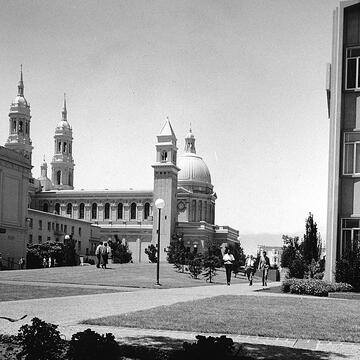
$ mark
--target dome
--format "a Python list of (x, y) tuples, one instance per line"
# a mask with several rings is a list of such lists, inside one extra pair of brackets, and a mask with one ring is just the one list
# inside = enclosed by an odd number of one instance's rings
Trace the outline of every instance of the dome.
[(67, 120), (62, 120), (57, 124), (56, 129), (68, 129), (70, 130), (71, 128)]
[(210, 172), (207, 166), (202, 158), (194, 153), (185, 153), (183, 156), (179, 156), (177, 165), (180, 169), (178, 176), (178, 181), (181, 185), (181, 182), (191, 182), (195, 183), (199, 185), (206, 185), (211, 186), (211, 179)]
[(13, 105), (25, 106), (26, 107), (28, 105), (26, 100), (23, 96), (19, 95), (17, 95), (14, 100), (13, 103)]

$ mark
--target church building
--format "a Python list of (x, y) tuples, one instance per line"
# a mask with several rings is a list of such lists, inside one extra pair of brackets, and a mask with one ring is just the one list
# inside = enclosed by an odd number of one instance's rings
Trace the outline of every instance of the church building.
[[(51, 162), (50, 179), (48, 175), (48, 165), (44, 160), (40, 167), (42, 176), (34, 180), (29, 174), (28, 199), (30, 207), (24, 215), (32, 223), (33, 218), (45, 225), (38, 228), (43, 231), (49, 230), (48, 234), (34, 233), (34, 227), (29, 229), (25, 243), (34, 243), (42, 241), (63, 241), (66, 235), (71, 235), (78, 240), (78, 252), (82, 255), (93, 255), (99, 241), (120, 241), (128, 245), (134, 262), (148, 261), (145, 249), (151, 244), (157, 244), (158, 230), (157, 226), (159, 213), (154, 204), (158, 198), (164, 199), (165, 206), (161, 213), (161, 236), (160, 260), (165, 262), (167, 249), (171, 242), (182, 238), (187, 249), (202, 252), (206, 247), (207, 241), (216, 241), (221, 245), (238, 242), (238, 231), (228, 226), (215, 226), (215, 202), (217, 198), (211, 179), (210, 172), (204, 160), (196, 153), (195, 138), (191, 128), (184, 141), (184, 151), (178, 156), (177, 138), (168, 118), (157, 136), (155, 147), (155, 161), (152, 165), (154, 171), (153, 188), (146, 190), (78, 190), (74, 188), (75, 180), (73, 152), (73, 131), (68, 118), (67, 103), (65, 97), (60, 121), (56, 125), (54, 133), (54, 151)], [(30, 106), (25, 99), (22, 70), (18, 90), (18, 94), (10, 108), (9, 121), (9, 137), (5, 147), (11, 151), (21, 155), (27, 163), (27, 175), (31, 167), (32, 143), (30, 139)], [(9, 203), (11, 199), (0, 200)]]

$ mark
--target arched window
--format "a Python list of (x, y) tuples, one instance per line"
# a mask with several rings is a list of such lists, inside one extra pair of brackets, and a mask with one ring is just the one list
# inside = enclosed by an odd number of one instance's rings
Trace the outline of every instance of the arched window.
[(162, 151), (161, 154), (161, 161), (167, 161), (167, 151)]
[(68, 183), (71, 187), (72, 185), (72, 172), (70, 171), (68, 175)]
[(19, 127), (18, 132), (21, 133), (23, 132), (23, 123), (21, 120), (19, 123)]
[(144, 210), (144, 219), (148, 219), (148, 218), (150, 214), (150, 205), (147, 201), (147, 203), (145, 203)]
[(110, 217), (110, 204), (108, 203), (106, 203), (104, 209), (104, 219), (109, 219)]
[(63, 153), (66, 153), (67, 148), (67, 144), (65, 141), (63, 144)]
[(59, 141), (58, 144), (57, 152), (60, 153), (61, 151), (61, 141)]
[(195, 222), (196, 222), (196, 200), (192, 200), (192, 221)]
[(97, 217), (97, 204), (95, 203), (93, 203), (92, 206), (91, 218), (94, 219), (98, 218)]
[(84, 203), (81, 203), (79, 207), (79, 219), (84, 219), (84, 215), (85, 205)]
[(57, 185), (60, 185), (61, 183), (61, 170), (58, 170), (56, 174), (56, 177)]
[(43, 206), (43, 212), (48, 212), (48, 203), (44, 203)]
[(67, 209), (66, 213), (71, 216), (72, 214), (72, 204), (70, 203), (67, 204)]
[(55, 205), (55, 213), (59, 215), (60, 215), (60, 205), (61, 204), (57, 203)]
[(13, 125), (12, 132), (15, 133), (16, 133), (16, 120), (13, 120)]
[(117, 209), (117, 219), (122, 219), (123, 217), (123, 204), (121, 203), (119, 203)]
[(136, 203), (132, 203), (131, 205), (130, 214), (130, 219), (133, 220), (137, 218), (137, 208)]

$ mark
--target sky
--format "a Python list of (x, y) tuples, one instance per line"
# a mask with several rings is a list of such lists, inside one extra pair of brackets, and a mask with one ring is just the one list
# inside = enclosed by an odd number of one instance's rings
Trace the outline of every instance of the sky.
[(209, 167), (214, 188), (218, 196), (216, 204), (216, 224), (230, 226), (239, 230), (241, 243), (251, 251), (259, 244), (281, 245), (281, 234), (304, 234), (306, 216), (312, 212), (324, 240), (326, 225), (328, 147), (329, 127), (325, 90), (326, 65), (331, 59), (332, 13), (339, 2), (334, 0), (220, 0), (160, 0), (12, 1), (0, 0), (1, 46), (0, 69), (0, 144), (4, 145), (8, 135), (8, 113), (11, 102), (16, 95), (21, 63), (23, 67), (25, 96), (31, 106), (31, 136), (33, 144), (33, 176), (39, 177), (43, 156), (49, 164), (53, 155), (54, 130), (61, 117), (64, 92), (67, 99), (68, 120), (73, 129), (74, 183), (76, 189), (152, 189), (156, 137), (168, 116), (177, 137), (179, 153), (183, 152), (185, 136), (191, 126), (196, 139), (196, 150)]

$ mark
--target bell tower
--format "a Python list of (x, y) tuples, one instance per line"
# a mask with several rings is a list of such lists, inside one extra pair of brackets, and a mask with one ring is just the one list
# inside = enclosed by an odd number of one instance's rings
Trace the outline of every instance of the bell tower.
[(168, 118), (157, 137), (156, 150), (156, 163), (152, 166), (154, 169), (154, 183), (153, 202), (154, 206), (153, 213), (153, 223), (152, 242), (156, 245), (158, 236), (159, 212), (155, 207), (155, 201), (162, 198), (166, 204), (160, 213), (160, 247), (159, 251), (160, 257), (160, 261), (165, 261), (166, 255), (163, 249), (167, 249), (170, 244), (171, 238), (175, 230), (177, 212), (176, 208), (177, 204), (176, 196), (177, 192), (177, 177), (179, 169), (177, 166), (177, 151), (176, 142), (177, 140)]
[(54, 155), (51, 163), (52, 171), (52, 181), (54, 189), (61, 190), (73, 190), (73, 179), (74, 163), (72, 155), (72, 129), (67, 120), (66, 98), (64, 93), (64, 102), (61, 121), (58, 124), (55, 130), (54, 141)]
[(9, 136), (5, 145), (5, 147), (15, 151), (22, 154), (31, 162), (32, 148), (33, 150), (32, 142), (30, 138), (30, 104), (28, 104), (24, 96), (24, 85), (23, 78), (22, 65), (21, 64), (20, 79), (18, 86), (18, 93), (10, 107), (9, 118)]

